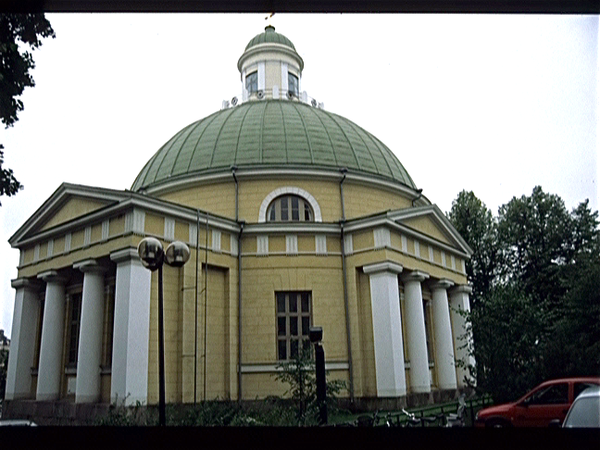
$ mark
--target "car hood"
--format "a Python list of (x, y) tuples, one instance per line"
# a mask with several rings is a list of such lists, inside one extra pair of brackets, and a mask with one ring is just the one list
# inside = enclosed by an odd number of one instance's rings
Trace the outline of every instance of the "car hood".
[(478, 417), (480, 418), (507, 413), (510, 409), (514, 407), (516, 403), (507, 403), (490, 407), (483, 409), (478, 412)]

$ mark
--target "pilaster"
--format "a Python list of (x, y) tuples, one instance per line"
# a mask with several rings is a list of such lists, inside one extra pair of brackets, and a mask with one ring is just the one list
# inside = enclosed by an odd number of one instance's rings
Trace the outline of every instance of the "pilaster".
[(143, 404), (147, 404), (148, 392), (148, 367), (151, 272), (142, 265), (135, 248), (126, 248), (110, 254), (111, 260), (117, 264), (115, 288), (115, 302), (112, 365), (111, 374), (111, 401), (131, 405), (139, 401)]

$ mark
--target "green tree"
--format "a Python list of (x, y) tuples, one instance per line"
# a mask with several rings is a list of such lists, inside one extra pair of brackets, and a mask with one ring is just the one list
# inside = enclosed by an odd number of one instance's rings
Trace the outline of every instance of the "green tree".
[[(312, 350), (309, 346), (296, 352), (290, 360), (280, 362), (277, 367), (279, 370), (275, 376), (275, 379), (289, 385), (289, 388), (285, 394), (290, 396), (297, 414), (296, 413), (297, 425), (317, 425), (318, 406), (317, 401), (316, 386), (315, 363)], [(335, 411), (337, 408), (337, 397), (342, 390), (346, 389), (346, 383), (342, 380), (327, 380), (327, 406), (330, 411)]]
[[(14, 125), (18, 118), (18, 113), (23, 110), (24, 106), (20, 97), (26, 87), (34, 87), (35, 83), (30, 71), (36, 67), (31, 52), (42, 45), (42, 38), (55, 37), (54, 31), (43, 13), (34, 14), (0, 14), (0, 120), (7, 128)], [(0, 196), (5, 195), (10, 196), (15, 194), (23, 185), (16, 179), (11, 169), (2, 168), (4, 153), (0, 151)]]
[(562, 271), (569, 260), (573, 220), (569, 214), (562, 199), (558, 195), (544, 193), (540, 186), (535, 186), (531, 196), (515, 197), (508, 203), (500, 207), (498, 222), (498, 237), (502, 253), (504, 276), (512, 281), (517, 280), (526, 291), (531, 294), (534, 301), (539, 304), (547, 302), (556, 305), (565, 292), (565, 287), (561, 281)]
[(547, 341), (551, 339), (551, 330), (545, 309), (536, 308), (534, 300), (516, 284), (497, 285), (489, 291), (482, 302), (471, 311), (470, 318), (472, 324), (474, 344), (474, 353), (476, 360), (475, 374), (477, 378), (477, 386), (480, 391), (490, 393), (496, 402), (512, 401), (544, 378), (542, 353), (540, 350)]
[(471, 298), (471, 303), (474, 307), (479, 301), (491, 288), (498, 270), (497, 227), (491, 212), (480, 199), (478, 199), (472, 191), (461, 191), (453, 202), (451, 210), (448, 214), (448, 218), (474, 252), (471, 258), (466, 264), (467, 279), (474, 289)]
[[(587, 199), (569, 214), (560, 196), (545, 193), (538, 185), (531, 195), (513, 199), (499, 209), (499, 216), (495, 220), (472, 193), (460, 192), (449, 218), (473, 249), (473, 270), (468, 276), (476, 294), (468, 320), (474, 343), (470, 350), (476, 360), (475, 373), (479, 390), (491, 393), (496, 401), (509, 400), (545, 379), (567, 376), (600, 374), (600, 234), (597, 212), (591, 211)], [(484, 267), (482, 261), (495, 260), (482, 275), (478, 275), (478, 268)], [(486, 260), (488, 253), (495, 256)]]

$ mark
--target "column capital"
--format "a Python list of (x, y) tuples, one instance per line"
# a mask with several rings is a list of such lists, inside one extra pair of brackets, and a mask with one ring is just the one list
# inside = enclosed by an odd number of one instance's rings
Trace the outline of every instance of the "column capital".
[(115, 251), (110, 254), (110, 259), (114, 262), (118, 264), (131, 261), (132, 260), (141, 262), (136, 248), (128, 247), (123, 249)]
[(391, 272), (397, 274), (401, 273), (403, 271), (403, 267), (396, 263), (388, 261), (363, 266), (363, 270), (365, 274), (372, 274), (382, 272)]
[(66, 277), (60, 276), (56, 270), (48, 270), (37, 275), (37, 278), (42, 280), (47, 283), (51, 282), (56, 283), (63, 284), (67, 281)]
[(473, 289), (471, 288), (473, 287), (467, 284), (461, 284), (463, 285), (458, 285), (451, 289), (450, 292), (451, 295), (454, 294), (462, 293), (471, 294)]
[(440, 279), (436, 281), (432, 281), (431, 286), (430, 284), (431, 289), (437, 290), (438, 289), (442, 289), (446, 290), (455, 285), (453, 284), (456, 284), (452, 281), (444, 278), (445, 279)]
[(25, 278), (19, 278), (11, 280), (11, 287), (15, 289), (21, 289), (36, 290), (41, 287), (41, 283), (35, 279)]
[(73, 263), (73, 267), (75, 270), (79, 270), (84, 273), (90, 272), (93, 273), (102, 273), (107, 271), (107, 268), (102, 266), (94, 259), (88, 259)]
[(403, 282), (410, 281), (417, 281), (421, 282), (429, 278), (429, 274), (425, 272), (417, 270), (416, 270), (402, 276), (401, 278)]

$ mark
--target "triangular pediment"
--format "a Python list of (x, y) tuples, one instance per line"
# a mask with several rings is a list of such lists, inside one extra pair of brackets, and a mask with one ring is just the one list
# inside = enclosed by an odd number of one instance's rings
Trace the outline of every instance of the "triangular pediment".
[(404, 209), (396, 211), (392, 211), (388, 213), (388, 218), (398, 224), (411, 229), (420, 234), (427, 236), (445, 244), (455, 248), (468, 255), (472, 254), (472, 250), (462, 237), (447, 218), (436, 205), (429, 205), (420, 207)]
[(38, 233), (45, 231), (120, 201), (127, 197), (126, 192), (86, 186), (63, 183), (17, 231), (9, 240), (12, 245)]
[(423, 216), (419, 217), (406, 219), (399, 222), (411, 228), (436, 239), (447, 244), (452, 244), (452, 240), (448, 236), (439, 226), (433, 218), (429, 216)]
[(92, 212), (110, 204), (108, 201), (100, 201), (82, 196), (72, 195), (65, 202), (54, 214), (50, 216), (46, 222), (42, 226), (37, 229), (31, 231), (43, 231), (51, 228), (55, 226), (69, 221), (82, 215)]

